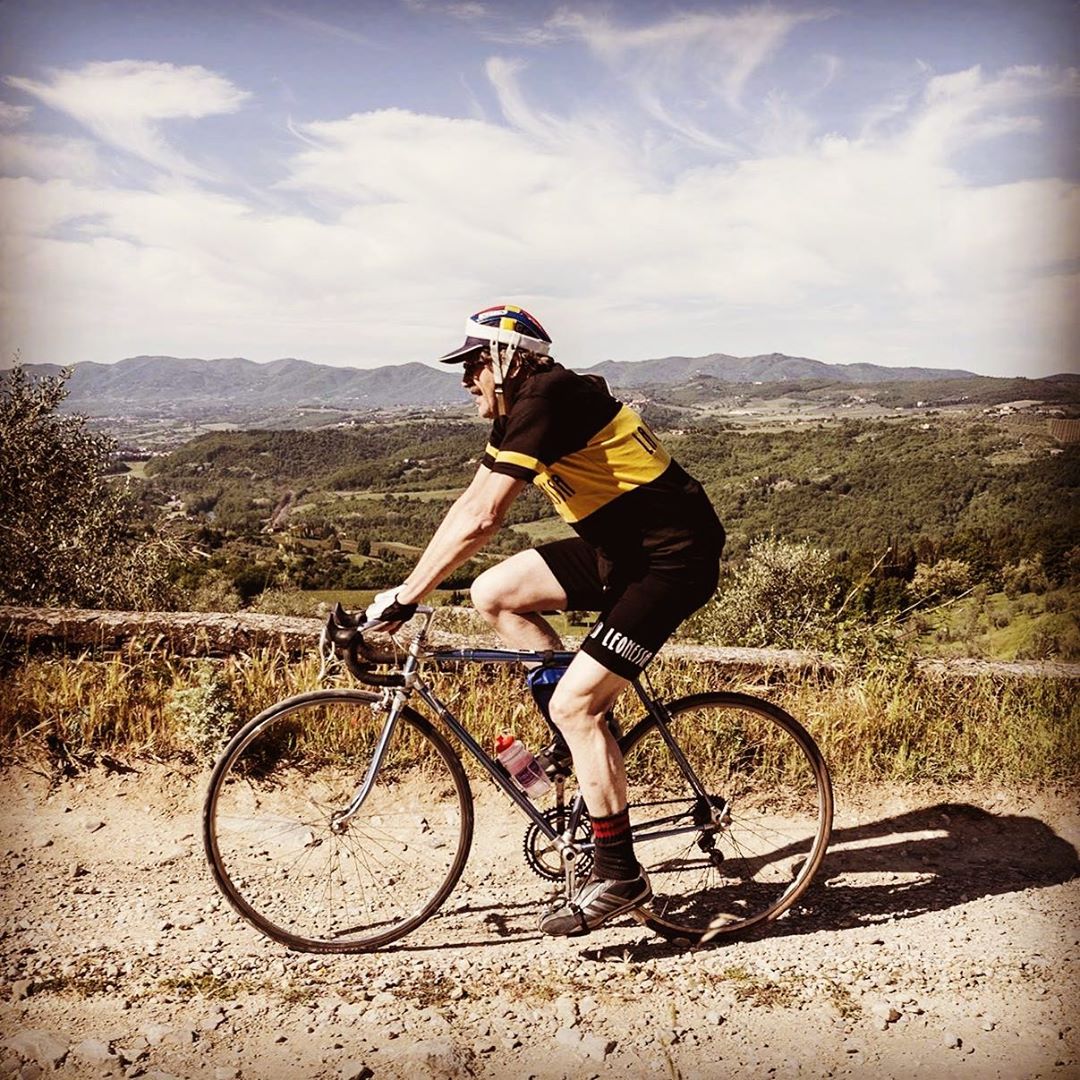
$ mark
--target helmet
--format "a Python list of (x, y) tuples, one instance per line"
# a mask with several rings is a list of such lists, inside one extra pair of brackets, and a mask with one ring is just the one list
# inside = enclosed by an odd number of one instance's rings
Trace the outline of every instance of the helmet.
[[(546, 356), (551, 346), (550, 336), (533, 316), (522, 308), (507, 304), (488, 308), (471, 315), (466, 323), (466, 339), (463, 346), (439, 358), (442, 363), (460, 363), (473, 354), (490, 345), (506, 346), (508, 350), (505, 360), (507, 365), (518, 347)], [(492, 348), (492, 355), (502, 364), (501, 349)]]

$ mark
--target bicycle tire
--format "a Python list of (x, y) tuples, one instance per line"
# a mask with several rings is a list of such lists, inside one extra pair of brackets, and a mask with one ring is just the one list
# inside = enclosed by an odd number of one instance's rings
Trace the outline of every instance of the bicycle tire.
[[(638, 722), (621, 743), (633, 789), (630, 808), (638, 859), (650, 875), (655, 897), (637, 916), (655, 932), (678, 943), (701, 944), (780, 917), (806, 892), (823, 860), (831, 831), (833, 800), (828, 768), (814, 740), (794, 718), (775, 705), (741, 693), (719, 692), (687, 696), (668, 705), (671, 732), (709, 794), (709, 803), (692, 792), (651, 714)], [(649, 831), (661, 831), (660, 820), (689, 830), (679, 835), (649, 840)], [(714, 806), (723, 805), (722, 824), (707, 824)]]
[(444, 736), (414, 710), (404, 709), (369, 797), (342, 833), (331, 829), (331, 814), (346, 807), (363, 780), (383, 721), (365, 723), (364, 712), (382, 698), (361, 690), (322, 690), (290, 697), (261, 713), (237, 732), (218, 760), (211, 777), (203, 812), (205, 849), (217, 886), (235, 910), (265, 935), (295, 950), (328, 953), (364, 952), (381, 947), (413, 931), (435, 913), (459, 880), (471, 847), (474, 819), (470, 786), (460, 760)]

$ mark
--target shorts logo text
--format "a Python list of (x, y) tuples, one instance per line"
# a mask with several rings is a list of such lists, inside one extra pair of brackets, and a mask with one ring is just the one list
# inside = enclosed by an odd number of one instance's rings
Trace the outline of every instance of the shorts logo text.
[(598, 639), (601, 646), (616, 655), (637, 667), (643, 668), (654, 657), (654, 652), (645, 648), (625, 635), (612, 628), (606, 627), (601, 623), (597, 624), (588, 636)]

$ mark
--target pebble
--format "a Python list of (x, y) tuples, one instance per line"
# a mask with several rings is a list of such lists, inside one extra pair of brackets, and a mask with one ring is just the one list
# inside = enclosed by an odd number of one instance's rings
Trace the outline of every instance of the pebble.
[(962, 1040), (960, 1036), (953, 1032), (947, 1032), (943, 1034), (943, 1043), (946, 1048), (953, 1049), (959, 1049), (962, 1045)]

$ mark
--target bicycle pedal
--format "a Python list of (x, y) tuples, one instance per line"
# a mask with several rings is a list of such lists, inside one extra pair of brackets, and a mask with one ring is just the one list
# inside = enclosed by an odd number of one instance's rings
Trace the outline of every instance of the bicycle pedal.
[(560, 776), (564, 778), (570, 775), (572, 768), (572, 757), (568, 748), (553, 741), (537, 755), (537, 761), (549, 778), (553, 780)]

